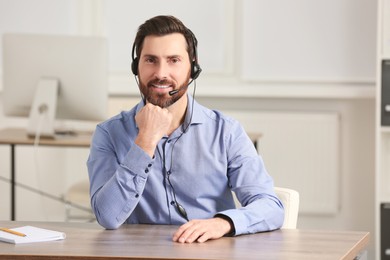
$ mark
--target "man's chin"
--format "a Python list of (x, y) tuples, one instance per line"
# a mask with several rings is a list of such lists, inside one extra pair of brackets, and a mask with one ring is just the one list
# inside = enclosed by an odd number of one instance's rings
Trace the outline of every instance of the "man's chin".
[(176, 101), (178, 101), (173, 98), (147, 98), (147, 101), (152, 104), (158, 106), (162, 108), (167, 108), (176, 102)]

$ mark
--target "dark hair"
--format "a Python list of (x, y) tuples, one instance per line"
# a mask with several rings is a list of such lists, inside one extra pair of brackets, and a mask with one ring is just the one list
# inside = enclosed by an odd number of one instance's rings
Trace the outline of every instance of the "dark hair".
[(197, 40), (195, 36), (190, 29), (187, 28), (180, 20), (173, 16), (167, 16), (161, 15), (152, 18), (148, 20), (143, 24), (139, 26), (138, 31), (135, 38), (133, 48), (133, 60), (134, 58), (134, 51), (136, 52), (136, 56), (139, 57), (142, 50), (144, 40), (146, 36), (152, 35), (163, 36), (169, 34), (176, 33), (180, 33), (185, 37), (187, 44), (187, 50), (191, 62), (197, 59), (196, 54)]

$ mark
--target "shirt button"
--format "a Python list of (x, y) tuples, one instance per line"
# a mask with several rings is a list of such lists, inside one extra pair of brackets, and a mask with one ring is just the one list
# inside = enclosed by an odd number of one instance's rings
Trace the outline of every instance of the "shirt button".
[(135, 197), (138, 198), (139, 196), (139, 194), (136, 194)]
[(149, 169), (152, 165), (151, 162), (150, 164), (148, 164)]
[(145, 173), (148, 173), (150, 171), (147, 169), (145, 169)]

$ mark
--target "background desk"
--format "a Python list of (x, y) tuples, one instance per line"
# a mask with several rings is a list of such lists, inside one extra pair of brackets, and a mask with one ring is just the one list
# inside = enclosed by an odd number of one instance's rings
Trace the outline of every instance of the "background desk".
[(339, 259), (353, 259), (360, 251), (364, 250), (369, 241), (369, 233), (364, 232), (296, 230), (284, 230), (233, 237), (226, 237), (204, 243), (182, 244), (172, 242), (172, 235), (177, 228), (176, 226), (158, 225), (123, 225), (119, 230), (106, 230), (94, 223), (17, 222), (5, 221), (0, 221), (0, 226), (11, 228), (26, 225), (30, 225), (65, 232), (68, 237), (64, 240), (38, 243), (14, 245), (0, 242), (0, 259), (44, 259), (60, 259), (75, 258), (79, 259), (104, 258), (151, 259), (263, 259), (271, 260), (276, 259), (316, 259), (320, 260)]
[[(34, 145), (34, 138), (30, 138), (28, 137), (25, 129), (19, 128), (9, 128), (0, 130), (0, 144), (10, 145), (11, 149), (11, 171), (10, 175), (11, 189), (11, 220), (16, 220), (16, 213), (15, 184), (16, 176), (15, 165), (16, 161), (15, 154), (15, 145)], [(40, 146), (46, 146), (69, 147), (89, 147), (92, 134), (91, 132), (78, 132), (74, 135), (59, 135), (54, 139), (42, 138), (38, 141)]]

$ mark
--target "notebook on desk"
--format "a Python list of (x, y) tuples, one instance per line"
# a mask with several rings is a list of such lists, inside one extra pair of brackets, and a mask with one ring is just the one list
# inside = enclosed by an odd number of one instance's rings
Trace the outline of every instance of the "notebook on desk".
[[(49, 241), (60, 240), (65, 239), (66, 236), (65, 233), (36, 227), (30, 226), (22, 226), (24, 227), (12, 228), (8, 232), (0, 230), (0, 241), (9, 243), (18, 244), (26, 243), (43, 242)], [(12, 233), (10, 232), (15, 231)]]

